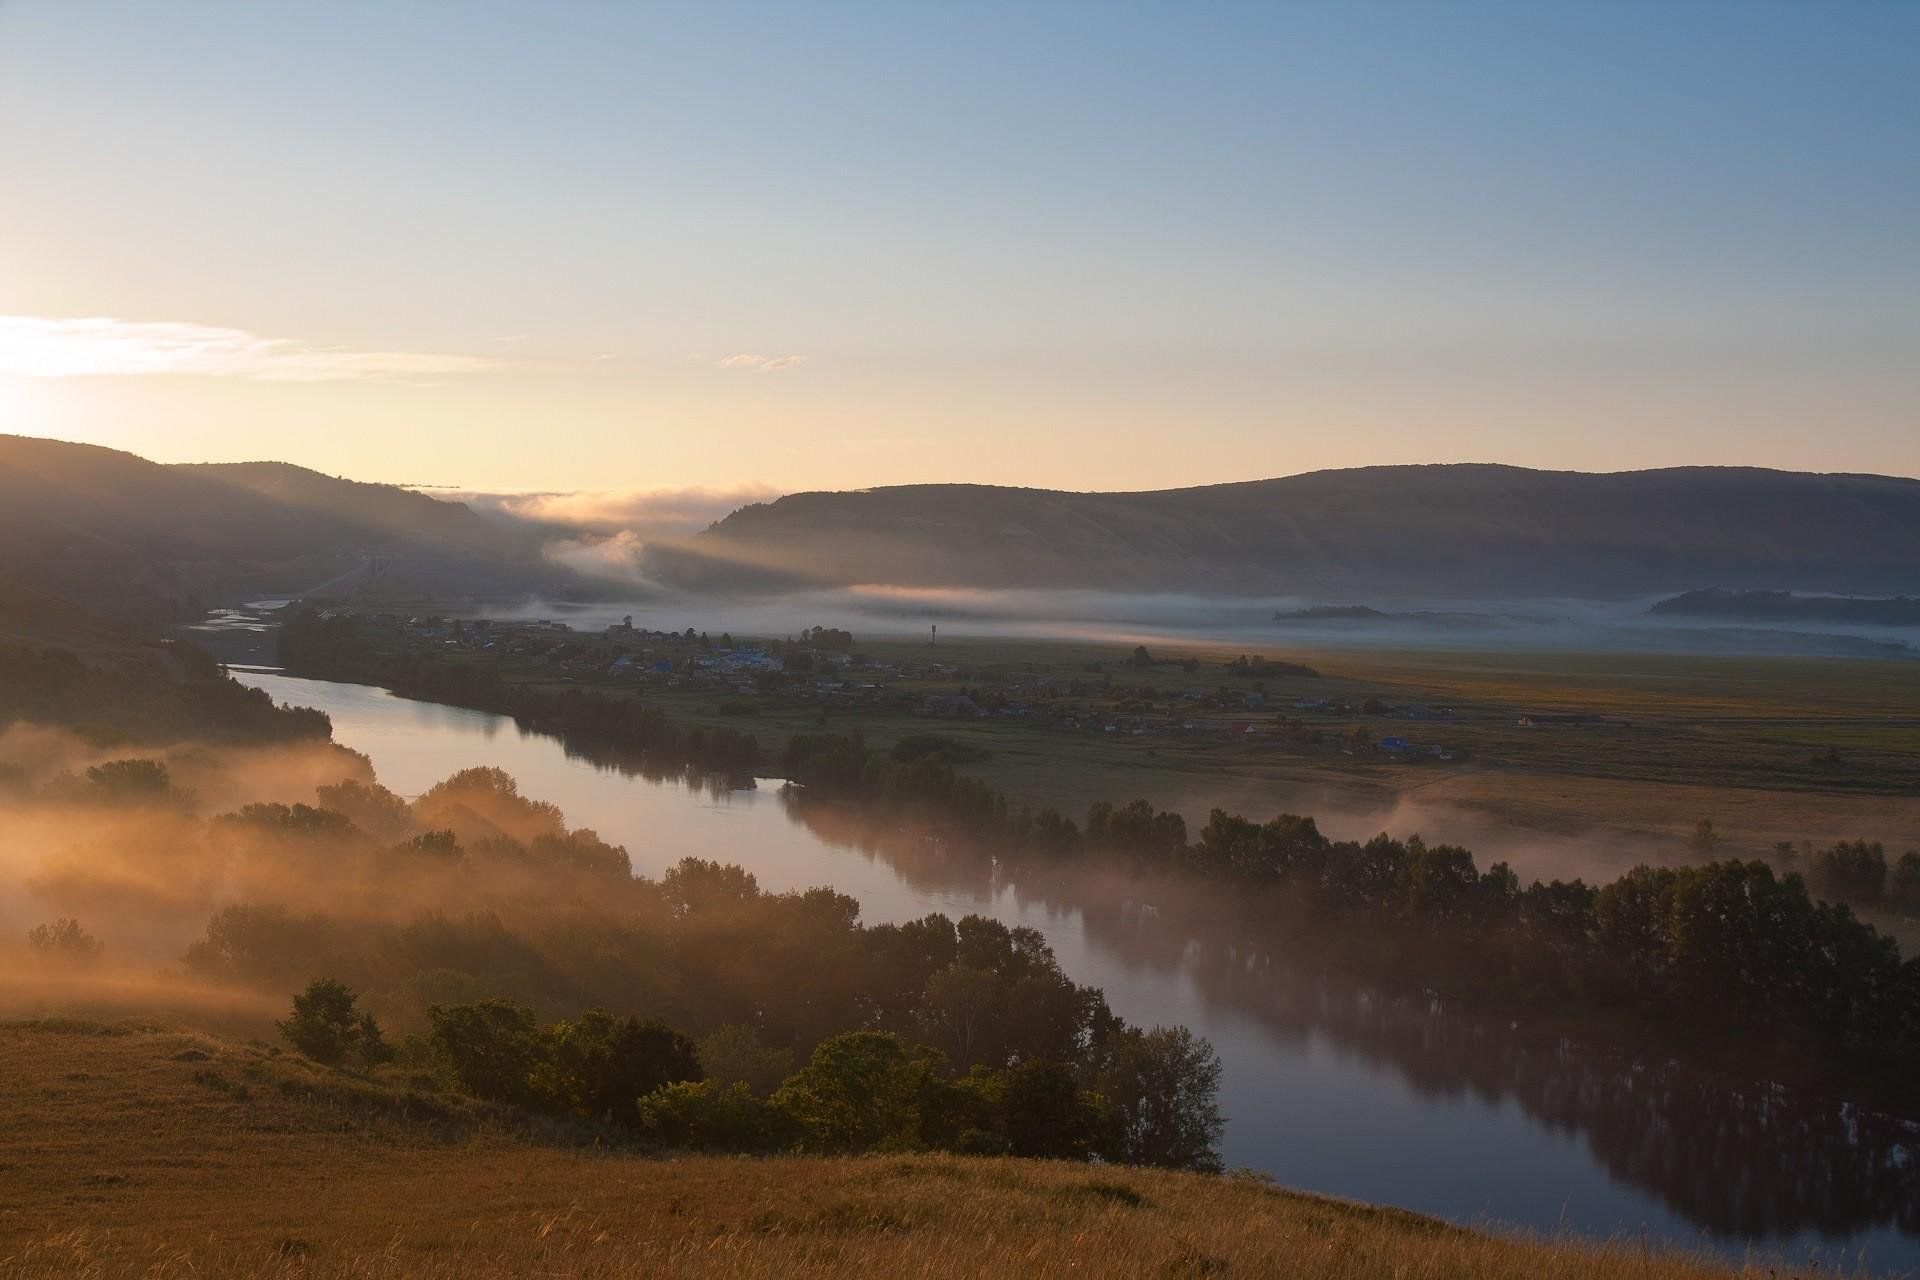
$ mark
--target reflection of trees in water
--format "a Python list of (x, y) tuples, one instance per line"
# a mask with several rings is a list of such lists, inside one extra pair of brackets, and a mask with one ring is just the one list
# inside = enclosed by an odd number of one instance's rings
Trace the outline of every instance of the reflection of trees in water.
[(1580, 1138), (1612, 1176), (1656, 1194), (1677, 1213), (1713, 1235), (1756, 1239), (1811, 1230), (1838, 1236), (1887, 1225), (1920, 1236), (1920, 1125), (1772, 1085), (1748, 1086), (1681, 1064), (1530, 1035), (1447, 1008), (1443, 999), (1397, 995), (1335, 976), (1270, 948), (1240, 945), (1217, 896), (1154, 887), (1155, 905), (1142, 902), (1140, 886), (1108, 872), (1008, 864), (895, 828), (879, 827), (785, 794), (787, 813), (820, 837), (882, 859), (915, 889), (970, 893), (983, 898), (1009, 888), (1022, 903), (1079, 912), (1088, 940), (1135, 966), (1187, 973), (1210, 1001), (1256, 1018), (1278, 1039), (1296, 1044), (1318, 1035), (1374, 1066), (1391, 1069), (1424, 1098), (1514, 1101), (1536, 1123)]
[(717, 772), (682, 763), (667, 762), (643, 752), (590, 742), (575, 736), (557, 736), (541, 730), (522, 728), (520, 734), (558, 743), (569, 760), (583, 761), (602, 771), (656, 783), (674, 783), (714, 799), (723, 799), (733, 791), (755, 788), (753, 776)]

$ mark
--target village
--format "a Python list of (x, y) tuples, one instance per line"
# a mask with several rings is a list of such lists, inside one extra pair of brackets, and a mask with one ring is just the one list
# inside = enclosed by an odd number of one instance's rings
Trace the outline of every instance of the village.
[(631, 690), (690, 716), (752, 717), (779, 711), (806, 711), (819, 724), (871, 719), (924, 719), (989, 729), (996, 724), (1127, 739), (1252, 744), (1287, 753), (1440, 764), (1466, 759), (1470, 751), (1445, 732), (1458, 718), (1454, 708), (1332, 691), (1312, 667), (1258, 657), (1183, 654), (1157, 658), (1140, 645), (1129, 655), (1086, 656), (1066, 649), (1041, 655), (1031, 643), (1008, 647), (973, 639), (942, 644), (895, 635), (859, 642), (847, 631), (816, 626), (779, 638), (637, 628), (630, 617), (601, 631), (582, 631), (550, 619), (515, 621), (354, 611), (363, 629), (380, 647), (497, 663), (504, 677), (517, 682)]

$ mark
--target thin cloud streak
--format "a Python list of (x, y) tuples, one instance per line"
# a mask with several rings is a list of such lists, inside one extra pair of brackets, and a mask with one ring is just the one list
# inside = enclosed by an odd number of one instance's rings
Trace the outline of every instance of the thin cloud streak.
[(0, 317), (0, 376), (51, 379), (92, 377), (188, 375), (291, 382), (384, 381), (475, 373), (491, 367), (491, 362), (475, 356), (317, 346), (292, 339), (266, 338), (241, 330), (183, 322), (141, 322), (102, 317), (63, 319), (17, 315)]
[(730, 370), (748, 370), (761, 373), (772, 373), (800, 367), (808, 363), (808, 356), (794, 354), (771, 357), (755, 353), (741, 353), (722, 358), (716, 362), (715, 368)]

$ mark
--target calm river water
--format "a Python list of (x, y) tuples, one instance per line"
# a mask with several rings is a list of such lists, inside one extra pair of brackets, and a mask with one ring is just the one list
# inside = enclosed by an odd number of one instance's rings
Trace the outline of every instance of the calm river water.
[(1224, 1061), (1225, 1160), (1304, 1189), (1402, 1207), (1467, 1223), (1659, 1241), (1802, 1261), (1814, 1252), (1830, 1268), (1920, 1275), (1920, 1127), (1763, 1087), (1738, 1089), (1670, 1063), (1605, 1055), (1526, 1038), (1425, 1002), (1393, 999), (1290, 966), (1283, 957), (1233, 950), (1179, 934), (1166, 915), (1110, 886), (1018, 885), (1006, 871), (920, 847), (902, 855), (806, 821), (772, 786), (729, 792), (649, 780), (587, 760), (499, 716), (403, 700), (371, 687), (235, 672), (281, 701), (317, 707), (331, 715), (337, 741), (369, 756), (383, 784), (410, 797), (464, 766), (495, 765), (517, 777), (524, 793), (560, 804), (570, 821), (627, 847), (637, 871), (652, 877), (687, 855), (743, 865), (771, 892), (826, 884), (857, 899), (868, 922), (975, 913), (1041, 930), (1071, 977), (1104, 989), (1115, 1011), (1135, 1024), (1182, 1023), (1211, 1039)]

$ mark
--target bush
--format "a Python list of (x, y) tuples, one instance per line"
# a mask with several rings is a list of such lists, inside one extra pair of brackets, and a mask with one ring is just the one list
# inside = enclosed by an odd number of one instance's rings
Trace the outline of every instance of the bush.
[(745, 1084), (720, 1085), (712, 1081), (689, 1081), (668, 1085), (640, 1098), (636, 1104), (638, 1129), (642, 1135), (663, 1146), (683, 1150), (765, 1153), (783, 1149), (791, 1143), (793, 1126), (785, 1112), (753, 1094)]

